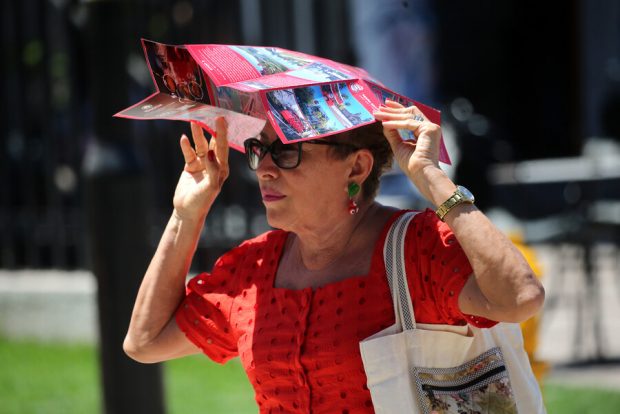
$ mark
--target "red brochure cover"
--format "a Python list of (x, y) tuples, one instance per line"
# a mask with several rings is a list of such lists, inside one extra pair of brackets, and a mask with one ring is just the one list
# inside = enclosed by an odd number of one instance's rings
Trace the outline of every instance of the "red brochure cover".
[[(259, 134), (266, 122), (270, 122), (281, 140), (286, 143), (320, 138), (352, 129), (375, 121), (372, 113), (388, 98), (407, 106), (415, 105), (434, 123), (440, 124), (440, 111), (393, 92), (361, 69), (319, 57), (275, 47), (264, 47), (208, 44), (204, 45), (167, 45), (143, 39), (142, 43), (149, 69), (157, 91), (146, 99), (116, 114), (115, 116), (136, 119), (170, 119), (196, 122), (214, 134), (216, 117), (224, 115), (229, 125), (229, 141), (232, 148), (243, 151), (243, 141)], [(442, 139), (439, 160), (450, 165), (450, 159)], [(402, 139), (416, 140), (411, 131), (401, 130)]]

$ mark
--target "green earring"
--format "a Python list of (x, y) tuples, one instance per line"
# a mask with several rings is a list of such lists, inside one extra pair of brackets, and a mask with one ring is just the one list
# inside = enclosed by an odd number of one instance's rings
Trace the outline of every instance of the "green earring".
[(349, 182), (347, 189), (348, 197), (351, 198), (352, 198), (358, 194), (360, 190), (360, 186), (356, 183), (355, 182), (351, 182), (350, 184)]
[(359, 207), (356, 202), (353, 198), (354, 197), (358, 194), (360, 190), (360, 186), (357, 183), (353, 182), (349, 183), (346, 190), (349, 198), (348, 208), (349, 214), (353, 215), (359, 212)]

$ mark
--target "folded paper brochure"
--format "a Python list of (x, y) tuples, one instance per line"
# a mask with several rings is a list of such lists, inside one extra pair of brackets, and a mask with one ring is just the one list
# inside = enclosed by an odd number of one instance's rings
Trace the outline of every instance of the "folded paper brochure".
[[(196, 122), (213, 134), (217, 117), (224, 116), (229, 123), (228, 138), (231, 147), (243, 152), (243, 141), (259, 134), (266, 122), (270, 122), (281, 140), (288, 143), (320, 138), (375, 122), (372, 112), (388, 98), (407, 106), (416, 105), (430, 121), (440, 124), (439, 111), (391, 91), (362, 69), (322, 58), (281, 48), (208, 44), (204, 45), (167, 45), (143, 39), (142, 43), (149, 69), (157, 91), (142, 101), (114, 115), (134, 119), (170, 119)], [(451, 164), (442, 139), (440, 151), (440, 161)], [(409, 131), (402, 135), (406, 139), (416, 139)]]

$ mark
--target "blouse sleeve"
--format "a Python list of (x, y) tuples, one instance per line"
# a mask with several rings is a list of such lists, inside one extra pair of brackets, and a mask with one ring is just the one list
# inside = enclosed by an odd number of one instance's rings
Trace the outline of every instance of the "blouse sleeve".
[(236, 295), (237, 297), (236, 280), (234, 276), (236, 263), (242, 254), (241, 247), (237, 247), (224, 255), (217, 260), (211, 273), (203, 273), (196, 276), (189, 281), (186, 288), (186, 296), (177, 310), (175, 315), (177, 324), (191, 342), (200, 348), (209, 357), (215, 362), (222, 364), (237, 356), (237, 339), (234, 331), (231, 326), (231, 312)]
[(494, 326), (496, 322), (484, 318), (462, 313), (458, 305), (458, 297), (465, 283), (473, 272), (470, 264), (458, 241), (448, 226), (438, 218), (432, 210), (427, 210), (418, 214), (409, 226), (405, 241), (405, 259), (407, 274), (413, 302), (416, 321), (422, 323), (447, 324), (455, 325), (468, 323), (481, 328)]

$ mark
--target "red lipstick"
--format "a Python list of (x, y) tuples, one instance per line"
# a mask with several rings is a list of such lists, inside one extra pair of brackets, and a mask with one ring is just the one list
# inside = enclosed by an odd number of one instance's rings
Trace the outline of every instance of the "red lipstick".
[(286, 197), (286, 196), (275, 190), (267, 188), (261, 188), (262, 201), (267, 202), (271, 202), (280, 200)]

